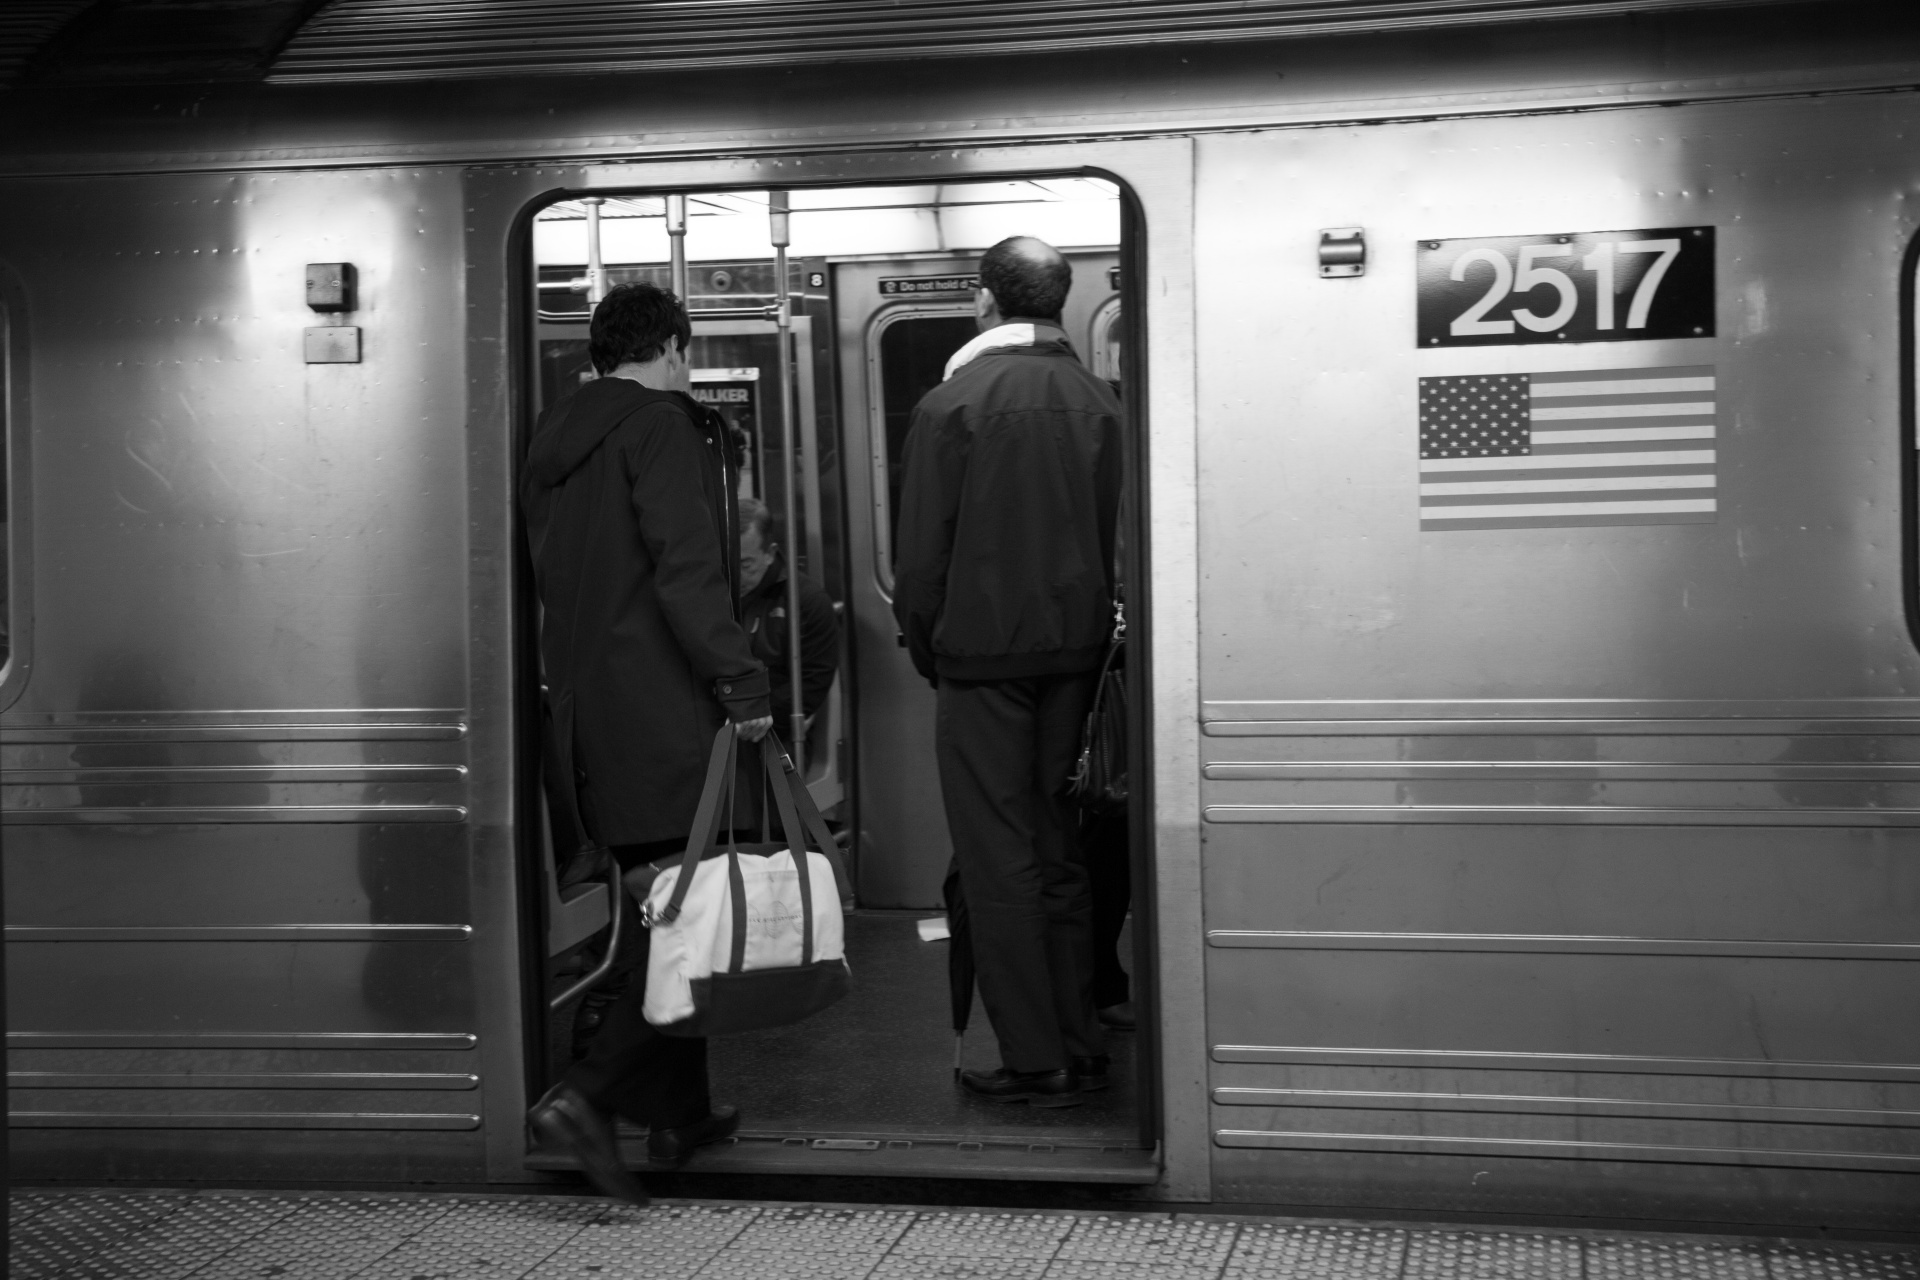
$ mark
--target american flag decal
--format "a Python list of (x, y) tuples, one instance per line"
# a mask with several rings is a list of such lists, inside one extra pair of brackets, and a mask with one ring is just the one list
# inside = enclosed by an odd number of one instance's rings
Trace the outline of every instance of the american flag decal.
[(1716, 518), (1716, 381), (1713, 365), (1423, 378), (1419, 380), (1420, 528), (1442, 530), (1713, 522)]

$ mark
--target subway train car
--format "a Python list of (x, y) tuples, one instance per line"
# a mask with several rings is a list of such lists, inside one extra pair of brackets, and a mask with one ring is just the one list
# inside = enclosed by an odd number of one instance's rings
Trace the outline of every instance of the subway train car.
[[(842, 612), (840, 678), (796, 750), (854, 865), (853, 995), (808, 1024), (714, 1043), (715, 1090), (746, 1113), (739, 1140), (701, 1153), (687, 1171), (1097, 1183), (1157, 1201), (1880, 1230), (1920, 1226), (1920, 649), (1916, 649), (1915, 277), (1920, 257), (1920, 24), (1910, 4), (1860, 0), (1212, 0), (848, 3), (19, 0), (0, 21), (0, 332), (4, 332), (5, 591), (0, 743), (12, 1176), (28, 1181), (544, 1183), (572, 1176), (526, 1135), (524, 1109), (591, 1033), (614, 895), (560, 874), (542, 801), (535, 603), (514, 499), (518, 462), (539, 409), (581, 383), (587, 308), (621, 279), (673, 283), (694, 312), (696, 392), (730, 420), (747, 489), (796, 521), (795, 558)], [(955, 1094), (953, 1063), (994, 1064), (983, 1016), (952, 996), (937, 925), (949, 845), (930, 748), (932, 694), (908, 667), (890, 618), (892, 503), (909, 410), (969, 332), (978, 253), (1014, 232), (1052, 239), (1075, 266), (1068, 337), (1126, 403), (1131, 919), (1126, 940), (1139, 1028), (1114, 1035), (1118, 1087), (1071, 1111), (981, 1107)]]

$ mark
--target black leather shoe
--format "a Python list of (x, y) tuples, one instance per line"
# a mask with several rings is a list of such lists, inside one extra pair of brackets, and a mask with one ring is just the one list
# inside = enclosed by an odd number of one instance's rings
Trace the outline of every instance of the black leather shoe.
[(1100, 1091), (1110, 1087), (1110, 1054), (1087, 1057), (1076, 1056), (1070, 1059), (1070, 1067), (1082, 1091)]
[(1078, 1084), (1072, 1072), (1068, 1069), (1040, 1072), (1019, 1073), (1003, 1068), (991, 1072), (963, 1071), (960, 1082), (969, 1092), (997, 1101), (1010, 1103), (1025, 1101), (1036, 1107), (1064, 1108), (1079, 1105), (1082, 1101)]
[(697, 1147), (724, 1140), (735, 1133), (739, 1124), (739, 1114), (735, 1107), (714, 1108), (705, 1119), (677, 1128), (664, 1128), (651, 1130), (648, 1137), (648, 1155), (651, 1164), (677, 1166), (684, 1163)]
[(1133, 1031), (1137, 1026), (1137, 1019), (1133, 1002), (1130, 1000), (1099, 1008), (1096, 1012), (1097, 1019), (1104, 1027), (1114, 1030)]
[(537, 1145), (573, 1156), (588, 1179), (605, 1195), (643, 1208), (651, 1202), (645, 1188), (620, 1158), (616, 1134), (611, 1119), (594, 1106), (577, 1090), (563, 1083), (550, 1088), (528, 1113), (528, 1125)]

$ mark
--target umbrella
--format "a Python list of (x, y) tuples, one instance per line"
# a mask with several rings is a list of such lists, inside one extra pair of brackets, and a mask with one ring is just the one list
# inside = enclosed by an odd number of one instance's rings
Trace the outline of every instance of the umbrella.
[(970, 1019), (975, 979), (975, 963), (970, 934), (970, 920), (957, 869), (957, 863), (951, 861), (942, 887), (950, 942), (948, 967), (952, 1020), (956, 1041), (953, 1071), (956, 1081), (961, 1074), (964, 1037)]

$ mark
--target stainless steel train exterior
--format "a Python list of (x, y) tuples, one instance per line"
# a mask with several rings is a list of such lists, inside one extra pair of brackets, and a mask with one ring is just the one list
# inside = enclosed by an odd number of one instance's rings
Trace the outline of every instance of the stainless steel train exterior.
[[(1136, 897), (1159, 1199), (1882, 1227), (1920, 1223), (1920, 671), (1913, 617), (1913, 288), (1920, 217), (1920, 44), (1892, 6), (1543, 6), (1521, 25), (1462, 6), (1398, 4), (1318, 34), (1184, 35), (995, 59), (811, 64), (422, 81), (398, 61), (360, 76), (294, 40), (266, 80), (190, 90), (49, 83), (0, 100), (0, 304), (5, 314), (12, 649), (1, 693), (14, 1176), (40, 1178), (529, 1181), (522, 1119), (538, 1032), (540, 902), (526, 678), (528, 618), (512, 508), (515, 451), (531, 405), (526, 237), (534, 211), (561, 195), (1100, 174), (1121, 183), (1135, 469), (1137, 783), (1151, 875)], [(1422, 381), (1575, 374), (1582, 385), (1652, 368), (1706, 389), (1712, 501), (1689, 522), (1451, 528), (1423, 506)], [(1421, 345), (1422, 254), (1463, 238), (1532, 237), (1520, 269), (1577, 271), (1562, 244), (1619, 230), (1635, 244), (1711, 228), (1700, 331), (1633, 340)], [(305, 263), (357, 264), (359, 363), (303, 363)]]

